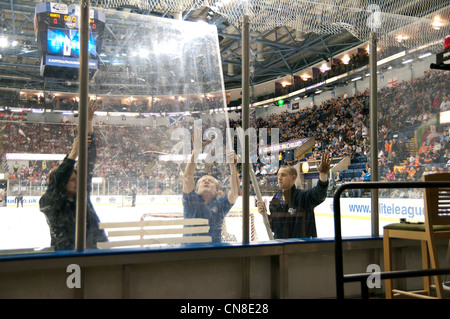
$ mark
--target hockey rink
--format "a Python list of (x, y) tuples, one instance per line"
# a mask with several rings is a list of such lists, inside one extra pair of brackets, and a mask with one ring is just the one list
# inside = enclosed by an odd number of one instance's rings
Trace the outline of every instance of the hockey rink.
[[(44, 215), (39, 210), (38, 197), (24, 199), (24, 206), (17, 207), (12, 198), (8, 199), (8, 207), (0, 207), (0, 250), (35, 249), (41, 249), (50, 246), (49, 229)], [(172, 214), (179, 216), (182, 211), (181, 196), (137, 196), (136, 207), (131, 207), (129, 201), (123, 203), (120, 196), (115, 197), (111, 196), (106, 197), (92, 196), (92, 201), (101, 222), (139, 221), (144, 214), (149, 214), (148, 218), (170, 218)], [(343, 198), (341, 202), (341, 231), (343, 237), (371, 236), (370, 198)], [(380, 199), (379, 214), (380, 235), (382, 235), (383, 226), (389, 223), (398, 222), (401, 217), (410, 220), (420, 220), (423, 215), (423, 199)], [(319, 238), (329, 239), (334, 237), (333, 198), (328, 198), (315, 209), (317, 232)], [(241, 199), (231, 209), (226, 220), (226, 230), (235, 237), (236, 242), (242, 242), (242, 221), (241, 214), (242, 210)], [(250, 211), (254, 224), (253, 241), (268, 241), (268, 235), (261, 216), (257, 211), (252, 197)]]

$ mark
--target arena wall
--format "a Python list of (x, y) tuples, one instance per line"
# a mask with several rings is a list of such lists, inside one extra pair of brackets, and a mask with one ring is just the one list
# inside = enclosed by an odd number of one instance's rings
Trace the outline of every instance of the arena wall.
[[(249, 298), (256, 299), (279, 298), (293, 299), (326, 298), (336, 298), (334, 251), (333, 241), (288, 240), (256, 245), (235, 246), (231, 245), (206, 245), (195, 248), (156, 250), (102, 251), (98, 252), (41, 254), (0, 257), (0, 298), (34, 298), (38, 299), (53, 298), (107, 298), (198, 299), (230, 299)], [(344, 241), (343, 246), (344, 274), (367, 272), (368, 265), (377, 264), (383, 269), (382, 258), (382, 240), (378, 238), (361, 238)], [(396, 266), (410, 269), (420, 269), (419, 246), (399, 240), (395, 244), (397, 256)], [(345, 287), (345, 297), (359, 297), (361, 292), (359, 284), (347, 283)], [(414, 289), (420, 287), (422, 279), (410, 278), (400, 282), (399, 286)], [(78, 289), (73, 286), (73, 266), (79, 267), (80, 280)], [(440, 257), (445, 256), (446, 246), (438, 245)], [(375, 288), (372, 293), (383, 294), (384, 281), (379, 288)], [(243, 294), (249, 288), (249, 297)], [(242, 266), (247, 263), (249, 268)]]

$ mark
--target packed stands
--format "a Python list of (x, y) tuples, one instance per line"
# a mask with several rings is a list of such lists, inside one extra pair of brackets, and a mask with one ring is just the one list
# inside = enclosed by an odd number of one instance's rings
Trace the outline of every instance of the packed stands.
[[(425, 130), (418, 142), (415, 132), (439, 113), (441, 106), (445, 108), (450, 91), (450, 75), (445, 72), (433, 70), (425, 73), (423, 77), (380, 88), (378, 96), (378, 126), (379, 175), (381, 180), (420, 180), (423, 174), (436, 171), (447, 171), (450, 164), (450, 152), (448, 127), (438, 127), (438, 131), (429, 134), (431, 129)], [(339, 173), (340, 182), (362, 180), (370, 176), (369, 94), (367, 90), (351, 97), (343, 96), (330, 99), (316, 105), (294, 112), (273, 113), (264, 118), (256, 118), (256, 128), (280, 128), (279, 143), (298, 139), (314, 137), (317, 143), (303, 158), (295, 158), (292, 151), (283, 152), (280, 156), (280, 164), (294, 164), (300, 161), (319, 159), (322, 151), (327, 150), (336, 158), (350, 156), (351, 165)], [(104, 178), (108, 194), (122, 194), (133, 185), (137, 185), (139, 194), (164, 193), (181, 193), (183, 165), (179, 163), (158, 161), (158, 154), (170, 152), (172, 145), (170, 138), (170, 128), (162, 130), (144, 126), (118, 125), (97, 123), (98, 159), (95, 175)], [(76, 133), (76, 125), (72, 123), (32, 123), (21, 121), (4, 121), (0, 124), (4, 133), (2, 137), (2, 158), (5, 163), (5, 153), (68, 153)], [(44, 163), (35, 160), (29, 167), (16, 167), (10, 162), (6, 168), (12, 180), (21, 181), (25, 184), (45, 186), (47, 173), (57, 162)], [(276, 179), (270, 177), (276, 173), (264, 166), (258, 159), (253, 165), (262, 187), (276, 187)], [(221, 180), (228, 178), (217, 165), (205, 165), (199, 172), (214, 170)], [(230, 120), (230, 128), (240, 126), (240, 120)], [(418, 143), (423, 147), (417, 148)]]

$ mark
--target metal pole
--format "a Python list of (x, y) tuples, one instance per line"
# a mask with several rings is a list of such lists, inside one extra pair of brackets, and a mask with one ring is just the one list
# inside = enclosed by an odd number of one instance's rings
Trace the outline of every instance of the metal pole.
[[(249, 41), (249, 17), (246, 15), (243, 16), (242, 45), (242, 123), (244, 132), (248, 132), (247, 130), (249, 126), (249, 81), (249, 50), (250, 46)], [(248, 134), (244, 134), (244, 153), (242, 175), (243, 183), (242, 195), (243, 217), (243, 244), (247, 244), (250, 242), (249, 233), (249, 200), (250, 196), (249, 192), (250, 188), (249, 143), (249, 138)], [(244, 257), (242, 268), (243, 272), (242, 283), (242, 295), (245, 300), (250, 298), (250, 257)]]
[(343, 260), (342, 234), (341, 231), (341, 220), (340, 197), (343, 191), (341, 185), (336, 191), (333, 198), (334, 216), (335, 243), (335, 269), (336, 291), (336, 299), (344, 299), (344, 284), (343, 277), (344, 279)]
[[(243, 16), (242, 45), (242, 116), (242, 123), (244, 132), (247, 132), (249, 125), (249, 20), (247, 15)], [(243, 166), (242, 174), (243, 184), (243, 242), (244, 244), (249, 243), (249, 190), (250, 186), (249, 177), (249, 138), (248, 134), (245, 134)]]
[(88, 53), (89, 23), (89, 0), (80, 0), (80, 18), (79, 22), (80, 34), (80, 56), (79, 79), (79, 113), (78, 136), (79, 149), (78, 154), (77, 187), (76, 216), (76, 224), (75, 251), (81, 252), (86, 249), (85, 237), (86, 239), (86, 224), (87, 202), (87, 115), (89, 86)]
[[(378, 171), (378, 136), (377, 105), (377, 36), (375, 32), (371, 32), (370, 37), (370, 59), (369, 63), (370, 71), (370, 156), (371, 178), (371, 182), (376, 182), (379, 180)], [(378, 189), (371, 189), (371, 200), (372, 234), (373, 237), (379, 237), (379, 222)]]

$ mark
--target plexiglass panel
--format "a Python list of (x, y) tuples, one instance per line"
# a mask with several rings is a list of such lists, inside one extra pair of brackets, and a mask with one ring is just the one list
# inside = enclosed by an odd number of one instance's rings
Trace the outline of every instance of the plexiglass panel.
[[(318, 238), (334, 238), (333, 195), (340, 185), (352, 182), (365, 182), (372, 181), (370, 114), (370, 80), (368, 43), (337, 57), (328, 69), (306, 80), (293, 88), (285, 88), (279, 91), (277, 96), (288, 99), (286, 93), (297, 96), (276, 107), (265, 107), (274, 100), (268, 99), (259, 103), (262, 107), (257, 109), (257, 127), (280, 127), (280, 143), (287, 147), (305, 140), (315, 139), (308, 147), (287, 149), (280, 152), (280, 166), (285, 164), (294, 165), (299, 173), (296, 185), (304, 190), (314, 188), (318, 181), (317, 166), (324, 151), (330, 152), (333, 166), (330, 173), (327, 199), (315, 208), (315, 220)], [(448, 118), (449, 72), (430, 68), (431, 64), (436, 63), (436, 54), (443, 51), (443, 40), (418, 47), (408, 47), (400, 43), (388, 47), (380, 46), (377, 56), (377, 104), (378, 112), (377, 135), (377, 157), (378, 181), (386, 182), (399, 181), (421, 181), (424, 174), (448, 172), (450, 164), (448, 139), (450, 124)], [(415, 221), (424, 221), (423, 189), (418, 188), (379, 190), (379, 229), (382, 236), (384, 225), (404, 219)], [(372, 236), (372, 217), (371, 190), (355, 188), (344, 191), (341, 198), (342, 232), (343, 237), (362, 236)], [(254, 168), (268, 204), (279, 189), (276, 175), (257, 163)], [(319, 83), (329, 82), (327, 91)]]
[[(400, 43), (396, 46), (380, 49), (378, 53), (377, 96), (378, 121), (377, 134), (377, 154), (378, 180), (387, 183), (397, 181), (413, 182), (422, 180), (423, 175), (449, 171), (449, 150), (448, 139), (450, 124), (446, 119), (448, 102), (450, 74), (446, 70), (430, 69), (430, 65), (436, 63), (436, 53), (443, 51), (443, 41), (438, 44), (434, 43), (418, 48), (407, 48)], [(369, 85), (370, 73), (364, 71), (359, 75), (352, 76), (353, 84), (346, 87), (346, 92), (332, 102), (340, 116), (336, 125), (346, 122), (343, 127), (345, 134), (335, 132), (334, 139), (338, 147), (332, 147), (337, 157), (344, 152), (349, 155), (350, 162), (348, 167), (333, 170), (331, 187), (334, 191), (339, 185), (349, 182), (362, 182), (371, 181), (373, 168), (370, 162), (370, 95)], [(402, 220), (422, 222), (424, 218), (423, 190), (418, 188), (380, 189), (378, 210), (380, 236), (384, 225)], [(341, 199), (342, 225), (342, 236), (372, 236), (371, 221), (371, 190), (351, 189), (344, 192)], [(321, 234), (333, 234), (329, 228)], [(322, 215), (327, 210), (323, 206)], [(348, 95), (347, 99), (343, 98), (344, 94)]]
[[(217, 29), (212, 25), (92, 8), (89, 44), (89, 81), (90, 103), (94, 108), (89, 154), (88, 248), (153, 248), (176, 247), (180, 244), (242, 242), (242, 144), (235, 138), (241, 125), (240, 98), (226, 102)], [(3, 177), (0, 182), (0, 252), (73, 249), (76, 194), (73, 193), (73, 170), (77, 169), (76, 150), (79, 98), (78, 68), (79, 44), (77, 6), (50, 6), (45, 3), (36, 6), (35, 47), (40, 63), (27, 61), (28, 51), (16, 51), (11, 44), (15, 64), (39, 69), (41, 77), (24, 80), (21, 74), (7, 75), (12, 84), (2, 90), (0, 115)], [(293, 85), (276, 85), (268, 93), (256, 85), (252, 89), (251, 128), (247, 133), (251, 139), (250, 159), (260, 191), (268, 206), (280, 188), (277, 173), (282, 165), (294, 166), (298, 173), (297, 188), (310, 189), (318, 183), (317, 165), (324, 151), (331, 153), (332, 163), (326, 200), (313, 209), (318, 238), (334, 238), (333, 209), (333, 193), (342, 183), (371, 181), (370, 117), (369, 56), (367, 43), (333, 57), (323, 70), (314, 67), (313, 76), (300, 80), (303, 71), (293, 76)], [(449, 171), (449, 98), (450, 78), (448, 71), (430, 69), (442, 47), (440, 40), (422, 46), (406, 45), (406, 39), (398, 37), (399, 44), (380, 47), (377, 58), (378, 104), (378, 174), (381, 181), (419, 181), (424, 174)], [(401, 219), (423, 220), (423, 202), (421, 189), (381, 189), (379, 193), (380, 233), (384, 224)], [(341, 201), (343, 236), (371, 236), (371, 194), (369, 190), (355, 189), (344, 192)], [(254, 242), (270, 240), (270, 233), (256, 207), (255, 189), (251, 188), (250, 209), (250, 240)]]
[[(93, 115), (87, 126), (92, 124), (88, 152), (88, 163), (87, 248), (135, 247), (139, 248), (176, 246), (181, 243), (217, 243), (242, 240), (242, 222), (234, 148), (234, 142), (226, 140), (228, 121), (217, 31), (216, 27), (203, 23), (188, 22), (93, 8), (91, 13), (90, 62), (89, 92)], [(34, 100), (35, 93), (23, 91), (14, 96), (18, 113), (10, 113), (8, 121), (2, 122), (6, 188), (3, 188), (3, 203), (8, 202), (8, 207), (2, 215), (0, 249), (41, 249), (70, 250), (74, 248), (76, 194), (73, 190), (77, 161), (76, 143), (78, 116), (78, 70), (67, 65), (78, 59), (79, 36), (71, 34), (72, 26), (58, 20), (58, 28), (54, 28), (52, 19), (48, 18), (52, 8), (39, 6), (37, 39), (44, 64), (40, 69), (48, 82), (61, 89), (57, 92), (44, 91), (40, 99)], [(78, 21), (77, 7), (68, 7), (67, 15)], [(62, 8), (59, 16), (64, 17), (66, 13)]]
[[(388, 182), (395, 181), (423, 181), (423, 175), (449, 172), (449, 143), (448, 136), (450, 123), (444, 118), (448, 107), (450, 76), (448, 71), (430, 68), (430, 64), (436, 64), (436, 53), (443, 52), (443, 41), (436, 44), (431, 43), (424, 47), (409, 49), (399, 45), (395, 52), (405, 56), (382, 64), (380, 68), (382, 76), (380, 80), (380, 89), (378, 93), (378, 105), (379, 109), (378, 124), (378, 160), (380, 180)], [(380, 190), (380, 224), (385, 225), (393, 220), (397, 222), (402, 219), (412, 221), (424, 221), (423, 190), (419, 188)]]

